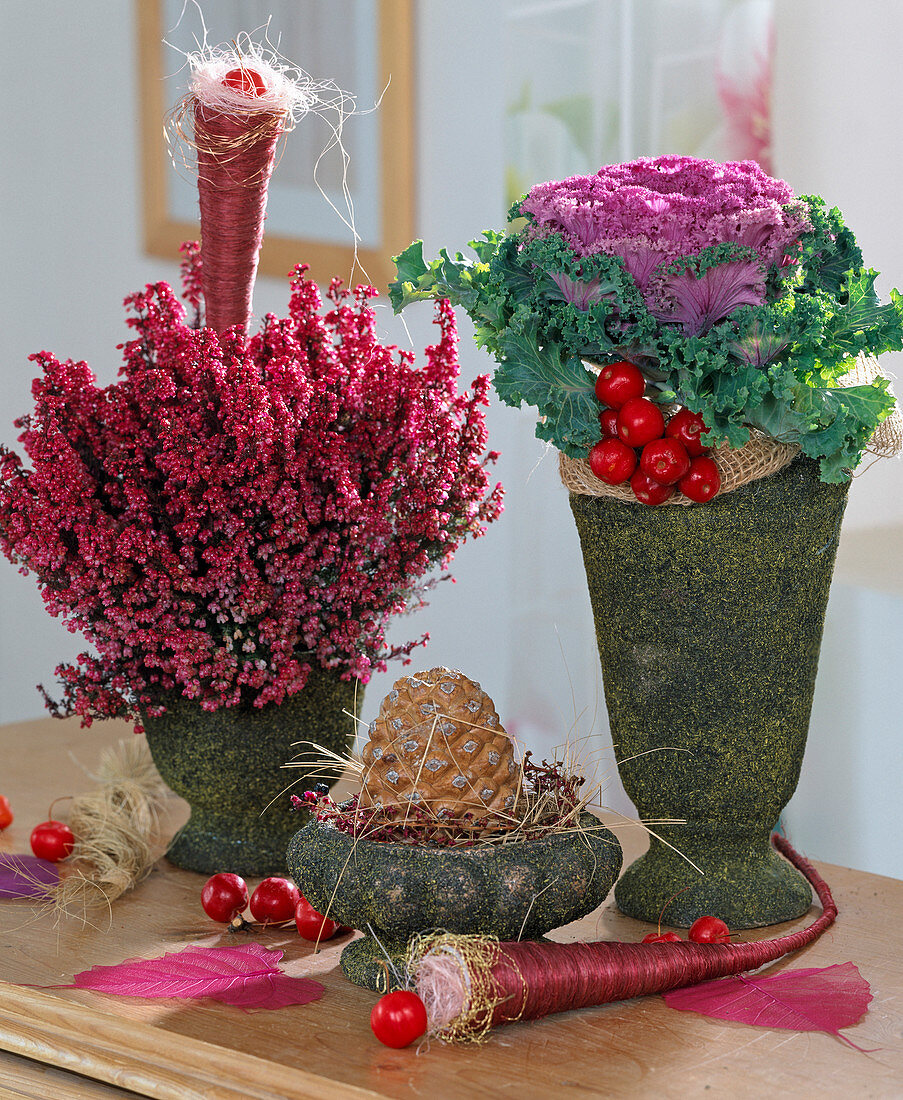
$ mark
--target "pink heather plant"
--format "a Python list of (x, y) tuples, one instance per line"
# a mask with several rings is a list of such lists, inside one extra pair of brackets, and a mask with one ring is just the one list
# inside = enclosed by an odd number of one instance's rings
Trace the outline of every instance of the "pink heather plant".
[[(426, 349), (426, 366), (414, 370), (412, 354), (378, 344), (368, 286), (350, 295), (335, 280), (327, 293), (333, 308), (321, 317), (321, 295), (300, 266), (294, 273), (288, 318), (267, 316), (258, 335), (189, 326), (171, 287), (162, 282), (126, 299), (136, 337), (125, 345), (119, 381), (101, 390), (86, 363), (61, 362), (45, 351), (33, 357), (44, 369), (33, 385), (35, 412), (17, 421), (30, 469), (8, 448), (0, 448), (0, 547), (23, 571), (35, 573), (48, 611), (85, 635), (97, 651), (57, 670), (65, 687), (62, 704), (47, 702), (54, 712), (91, 718), (161, 712), (165, 692), (179, 692), (211, 710), (250, 699), (260, 706), (300, 691), (314, 665), (363, 679), (427, 639), (389, 647), (384, 634), (391, 615), (422, 605), (431, 570), (446, 567), (461, 540), (480, 535), (501, 510), (501, 487), (489, 488), (484, 417), (488, 379), (479, 376), (468, 394), (459, 394), (455, 317), (447, 301), (436, 303), (439, 343)], [(188, 249), (184, 271), (186, 296), (199, 311), (196, 250)]]

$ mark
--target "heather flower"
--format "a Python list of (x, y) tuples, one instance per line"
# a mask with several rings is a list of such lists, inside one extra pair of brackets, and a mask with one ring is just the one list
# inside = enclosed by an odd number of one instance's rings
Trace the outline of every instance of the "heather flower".
[(470, 392), (459, 393), (456, 324), (447, 301), (435, 306), (439, 340), (426, 350), (426, 365), (415, 370), (410, 354), (377, 342), (370, 287), (351, 294), (334, 281), (325, 315), (317, 286), (295, 270), (288, 317), (267, 316), (258, 334), (200, 328), (196, 251), (186, 252), (186, 295), (196, 311), (193, 327), (168, 284), (159, 283), (127, 298), (134, 338), (125, 344), (119, 381), (100, 389), (87, 365), (37, 354), (43, 373), (33, 384), (35, 411), (16, 422), (30, 466), (7, 448), (0, 449), (0, 546), (11, 560), (36, 575), (47, 610), (87, 637), (96, 652), (58, 670), (65, 694), (56, 711), (98, 718), (160, 707), (166, 692), (177, 691), (211, 710), (249, 699), (261, 706), (300, 691), (314, 665), (362, 680), (426, 639), (390, 647), (384, 635), (391, 616), (422, 605), (424, 593), (464, 539), (479, 536), (501, 510), (501, 487), (490, 488), (484, 416), (488, 379), (476, 378)]

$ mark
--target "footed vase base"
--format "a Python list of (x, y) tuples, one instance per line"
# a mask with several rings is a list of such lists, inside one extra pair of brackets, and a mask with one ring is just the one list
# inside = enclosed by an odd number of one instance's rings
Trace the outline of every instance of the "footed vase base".
[(221, 819), (208, 816), (194, 810), (187, 823), (172, 840), (166, 854), (168, 860), (183, 869), (209, 874), (224, 871), (247, 877), (285, 876), (287, 872), (287, 850), (289, 842), (300, 821), (299, 816), (293, 815), (287, 823), (275, 823), (264, 815), (256, 829), (245, 819)]
[[(769, 925), (794, 919), (806, 913), (812, 904), (812, 891), (804, 877), (772, 848), (768, 838), (719, 838), (715, 836), (681, 836), (677, 829), (667, 837), (678, 851), (674, 851), (652, 837), (649, 851), (630, 866), (615, 886), (615, 899), (621, 911), (631, 917), (651, 923), (688, 927), (700, 916), (708, 914), (720, 917), (732, 931)], [(687, 860), (691, 860), (703, 873), (696, 870)]]
[(406, 987), (405, 971), (406, 967), (407, 943), (380, 938), (378, 943), (374, 936), (365, 934), (363, 938), (353, 940), (342, 951), (340, 963), (343, 974), (351, 983), (382, 993)]

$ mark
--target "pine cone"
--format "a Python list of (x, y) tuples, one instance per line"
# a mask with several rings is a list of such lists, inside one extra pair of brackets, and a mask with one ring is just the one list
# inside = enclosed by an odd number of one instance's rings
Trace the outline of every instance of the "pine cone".
[(479, 821), (489, 814), (506, 815), (513, 809), (521, 776), (513, 755), (513, 743), (500, 723), (492, 701), (478, 684), (457, 671), (441, 667), (399, 679), (381, 704), (379, 715), (369, 728), (370, 740), (363, 749), (364, 767), (360, 806), (418, 806), (438, 817), (459, 818), (468, 813)]

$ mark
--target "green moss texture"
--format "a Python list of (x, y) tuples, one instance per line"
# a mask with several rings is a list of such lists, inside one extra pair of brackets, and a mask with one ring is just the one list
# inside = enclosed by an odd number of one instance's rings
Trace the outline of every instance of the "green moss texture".
[(404, 957), (411, 934), (439, 928), (449, 932), (492, 934), (503, 940), (538, 937), (594, 910), (607, 896), (621, 868), (621, 850), (616, 838), (589, 815), (582, 815), (582, 831), (549, 833), (539, 839), (464, 849), (439, 849), (357, 840), (327, 825), (311, 823), (296, 834), (289, 849), (288, 866), (303, 895), (318, 909), (336, 920), (369, 933), (344, 949), (340, 965), (351, 982), (384, 992), (387, 987), (386, 953), (400, 975), (404, 973)]
[(310, 740), (342, 754), (353, 746), (355, 721), (344, 712), (359, 713), (364, 691), (358, 681), (341, 681), (337, 672), (314, 669), (302, 691), (279, 703), (257, 708), (250, 703), (206, 713), (197, 703), (182, 697), (166, 696), (166, 713), (157, 718), (144, 717), (147, 740), (154, 761), (167, 785), (191, 805), (190, 820), (172, 841), (166, 856), (180, 867), (209, 874), (225, 871), (256, 877), (285, 873), (288, 842), (305, 818), (291, 808), (289, 786), (297, 793), (323, 779), (318, 774), (307, 783), (297, 781), (307, 773), (302, 769), (281, 767), (300, 753), (312, 753), (311, 746), (296, 743)]
[(685, 824), (652, 826), (659, 835), (695, 863), (700, 871), (653, 837), (649, 853), (630, 867), (615, 889), (619, 907), (633, 917), (685, 926), (704, 913), (717, 914), (734, 929), (774, 923), (802, 915), (812, 902), (809, 886), (796, 871), (770, 848), (769, 836), (798, 781), (806, 741), (825, 612), (848, 486), (821, 483), (816, 463), (801, 457), (783, 470), (702, 505), (649, 507), (572, 493), (571, 505), (580, 537), (594, 616), (612, 737), (624, 787), (644, 820), (683, 819)]

